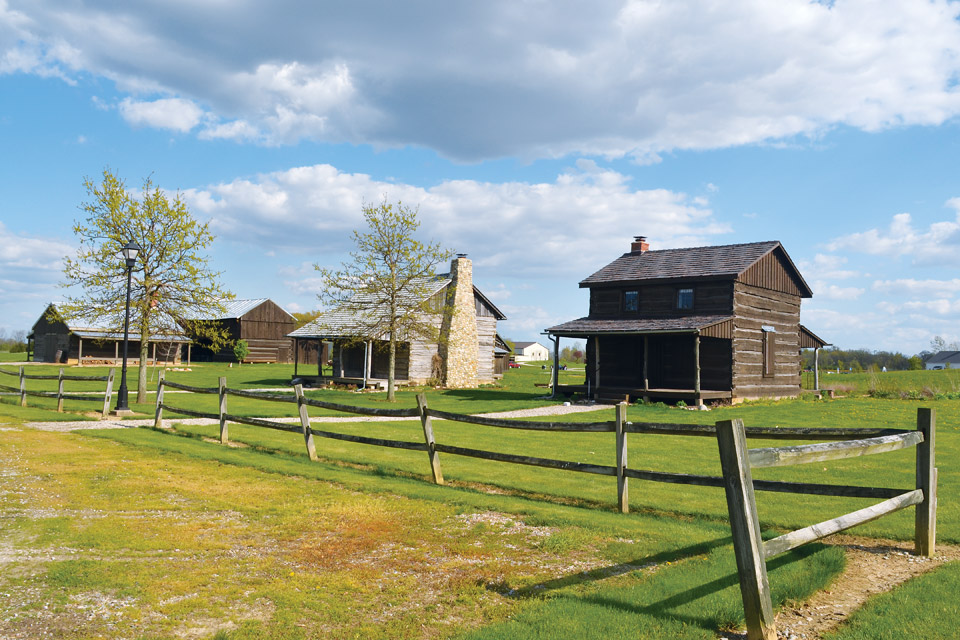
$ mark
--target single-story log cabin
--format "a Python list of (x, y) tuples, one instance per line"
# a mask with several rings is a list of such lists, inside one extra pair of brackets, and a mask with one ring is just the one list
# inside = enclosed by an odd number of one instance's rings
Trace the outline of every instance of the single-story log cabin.
[[(449, 387), (469, 388), (501, 378), (506, 364), (506, 344), (497, 337), (497, 322), (506, 317), (472, 282), (472, 262), (462, 254), (452, 261), (450, 273), (438, 275), (432, 283), (427, 298), (433, 311), (426, 320), (434, 324), (442, 338), (439, 342), (426, 340), (403, 342), (397, 348), (395, 378), (398, 383), (423, 384), (434, 379)], [(295, 366), (294, 377), (313, 382), (332, 382), (362, 386), (384, 386), (388, 377), (389, 359), (388, 341), (381, 336), (356, 336), (353, 329), (357, 323), (349, 313), (330, 311), (288, 335), (295, 340), (297, 353), (304, 352), (300, 344), (311, 340), (319, 345), (312, 353), (328, 354), (333, 366), (328, 374), (323, 371), (324, 359), (319, 359), (315, 368)]]
[(246, 340), (250, 352), (243, 362), (264, 363), (288, 363), (293, 361), (292, 341), (286, 336), (295, 328), (296, 322), (292, 315), (269, 298), (229, 300), (223, 302), (225, 309), (224, 313), (212, 317), (196, 319), (205, 322), (215, 322), (226, 330), (229, 343), (214, 352), (200, 337), (195, 339), (193, 358), (197, 361), (234, 362), (235, 358), (233, 348), (236, 341)]
[[(101, 322), (91, 319), (64, 320), (57, 311), (55, 304), (50, 304), (33, 326), (28, 338), (34, 342), (33, 360), (37, 362), (72, 364), (116, 364), (122, 360), (124, 331), (103, 326)], [(165, 362), (179, 364), (182, 357), (190, 358), (190, 339), (181, 335), (156, 335), (149, 338), (149, 357), (151, 363)], [(140, 345), (140, 333), (130, 330), (128, 348), (128, 362), (139, 363)]]
[(779, 241), (653, 251), (643, 236), (637, 236), (629, 251), (578, 284), (590, 291), (589, 315), (548, 328), (545, 333), (555, 341), (554, 354), (558, 354), (561, 337), (586, 340), (586, 375), (582, 385), (557, 385), (554, 377), (554, 393), (582, 393), (595, 398), (610, 397), (685, 400), (697, 403), (713, 399), (737, 401), (750, 398), (798, 396), (801, 386), (800, 348), (820, 348), (826, 343), (799, 324), (801, 299), (812, 297), (812, 292)]

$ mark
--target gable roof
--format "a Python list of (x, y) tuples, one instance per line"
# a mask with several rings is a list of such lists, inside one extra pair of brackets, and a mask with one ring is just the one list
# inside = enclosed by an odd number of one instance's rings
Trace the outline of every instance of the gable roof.
[[(191, 318), (197, 320), (229, 320), (241, 318), (248, 313), (267, 302), (273, 302), (268, 298), (261, 298), (257, 299), (242, 299), (222, 300), (221, 303), (224, 307), (224, 312), (221, 314), (211, 314), (210, 316), (199, 318)], [(279, 305), (275, 305), (288, 316), (293, 320), (293, 316)]]
[[(102, 340), (122, 340), (124, 336), (123, 332), (106, 327), (103, 323), (95, 319), (87, 317), (78, 317), (67, 320), (60, 316), (57, 310), (57, 303), (49, 303), (41, 317), (34, 324), (29, 335), (34, 335), (41, 320), (54, 314), (57, 321), (61, 322), (69, 332), (83, 339)], [(150, 342), (190, 342), (189, 338), (181, 334), (165, 333), (155, 333), (150, 336)], [(128, 336), (129, 340), (140, 341), (140, 333), (132, 326)]]
[(784, 265), (795, 281), (803, 297), (812, 297), (812, 292), (778, 240), (751, 243), (626, 253), (580, 282), (580, 287), (640, 281), (650, 282), (687, 279), (735, 279), (770, 253), (775, 252), (783, 259)]
[(960, 362), (960, 351), (939, 351), (927, 359), (925, 363), (933, 363)]
[[(332, 338), (356, 334), (360, 325), (356, 320), (356, 314), (346, 309), (335, 309), (321, 314), (314, 320), (288, 334), (287, 337), (302, 338)], [(452, 281), (449, 273), (437, 275), (432, 282), (428, 282), (427, 294), (423, 300), (431, 298), (449, 285)], [(478, 297), (492, 310), (497, 320), (502, 320), (507, 317), (474, 285), (473, 292)], [(375, 297), (365, 294), (360, 294), (354, 298), (360, 303), (375, 302)], [(371, 309), (369, 313), (374, 314), (376, 309)]]

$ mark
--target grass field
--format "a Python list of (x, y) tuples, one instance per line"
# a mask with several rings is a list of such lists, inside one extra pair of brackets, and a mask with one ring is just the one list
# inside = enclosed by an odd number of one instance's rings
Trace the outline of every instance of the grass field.
[[(0, 602), (0, 636), (27, 629), (25, 637), (366, 638), (711, 638), (742, 623), (742, 613), (722, 490), (631, 481), (631, 515), (615, 513), (615, 479), (440, 455), (448, 487), (431, 484), (426, 454), (317, 439), (320, 460), (311, 464), (297, 435), (231, 424), (229, 448), (210, 441), (217, 427), (179, 426), (175, 432), (131, 429), (54, 433), (21, 428), (23, 421), (69, 417), (36, 407), (20, 408), (7, 399), (0, 406), (0, 554), (7, 570), (0, 578), (0, 592), (16, 596)], [(701, 413), (657, 405), (631, 405), (629, 420), (709, 423), (735, 417), (757, 426), (912, 426), (918, 406), (933, 406), (938, 411), (939, 540), (960, 540), (960, 511), (955, 503), (960, 421), (955, 400), (909, 401), (854, 397), (834, 400), (762, 402)], [(461, 446), (603, 464), (613, 464), (613, 434), (544, 434), (434, 421), (437, 441)], [(762, 478), (912, 488), (913, 452), (907, 451), (827, 464), (756, 472)], [(630, 468), (718, 474), (715, 439), (630, 435)], [(775, 602), (802, 600), (842, 570), (843, 553), (837, 548), (810, 545), (769, 563)], [(536, 366), (508, 372), (503, 388), (458, 392), (428, 391), (430, 405), (465, 413), (542, 405), (542, 371)], [(758, 493), (759, 511), (767, 535), (817, 522), (869, 504), (862, 500)], [(329, 430), (421, 441), (419, 421), (325, 424)], [(913, 512), (909, 510), (856, 529), (856, 533), (904, 540), (913, 537)], [(230, 386), (262, 387), (259, 381), (282, 378), (281, 368), (248, 366), (227, 371)], [(922, 589), (909, 585), (889, 596), (917, 600), (928, 589), (951, 589), (956, 573), (950, 565), (925, 579)], [(328, 390), (310, 392), (339, 403), (385, 406), (380, 395)], [(870, 619), (868, 606), (837, 639), (871, 637), (885, 610)], [(230, 398), (231, 412), (282, 416), (285, 405)], [(184, 383), (213, 387), (223, 367), (184, 372)], [(924, 638), (960, 623), (945, 601), (943, 614)], [(564, 418), (577, 421), (612, 419), (613, 408)], [(196, 408), (208, 400), (188, 393), (174, 396)], [(412, 392), (402, 392), (396, 406), (413, 406)]]

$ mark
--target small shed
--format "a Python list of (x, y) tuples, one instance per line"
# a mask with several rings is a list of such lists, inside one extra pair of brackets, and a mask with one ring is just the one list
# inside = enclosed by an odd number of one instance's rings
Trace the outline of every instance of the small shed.
[[(106, 326), (94, 319), (84, 318), (67, 321), (62, 318), (54, 304), (50, 304), (33, 326), (28, 337), (34, 344), (33, 361), (69, 364), (115, 364), (121, 361), (123, 353), (123, 332)], [(149, 340), (149, 357), (151, 362), (180, 363), (184, 354), (190, 359), (190, 339), (183, 335), (163, 334), (151, 336)], [(132, 330), (129, 334), (128, 362), (139, 363), (140, 334)]]
[(264, 363), (278, 362), (283, 363), (292, 363), (294, 355), (292, 341), (287, 336), (295, 327), (296, 321), (290, 313), (268, 298), (223, 301), (225, 312), (214, 317), (194, 319), (205, 322), (215, 322), (226, 330), (230, 343), (217, 350), (210, 349), (209, 343), (198, 337), (195, 341), (194, 360), (201, 361), (231, 362), (235, 360), (233, 346), (237, 340), (245, 340), (249, 347), (249, 354), (243, 362)]

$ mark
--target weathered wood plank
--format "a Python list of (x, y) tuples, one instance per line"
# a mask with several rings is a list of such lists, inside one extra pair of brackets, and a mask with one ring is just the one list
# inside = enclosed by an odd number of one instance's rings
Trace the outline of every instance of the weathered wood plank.
[(339, 433), (313, 429), (312, 431), (315, 436), (338, 440), (384, 447), (395, 448), (417, 451), (427, 451), (427, 445), (423, 443), (393, 440), (376, 438)]
[(164, 404), (163, 408), (170, 412), (182, 415), (186, 415), (192, 417), (218, 420), (220, 415), (207, 412), (202, 412), (176, 407), (170, 405)]
[(0, 373), (12, 376), (19, 376), (19, 372), (17, 371), (11, 371), (1, 368), (0, 369)]
[(364, 415), (398, 417), (408, 417), (415, 418), (419, 417), (419, 412), (417, 408), (403, 409), (387, 409), (359, 407), (321, 401), (306, 397), (303, 397), (303, 403), (310, 406), (349, 413)]
[[(746, 438), (800, 440), (848, 440), (853, 437), (860, 437), (864, 438), (912, 433), (913, 431), (883, 428), (836, 428), (792, 427), (745, 427)], [(625, 432), (634, 433), (668, 435), (715, 436), (717, 428), (713, 425), (702, 425), (670, 423), (627, 422)]]
[[(268, 428), (272, 429), (297, 433), (301, 431), (301, 426), (289, 423), (283, 423), (257, 418), (243, 416), (239, 416), (227, 413), (223, 415), (226, 421)], [(175, 411), (179, 411), (168, 407), (167, 408)], [(219, 416), (213, 416), (216, 418)]]
[(757, 513), (751, 473), (742, 420), (716, 422), (718, 444), (726, 497), (746, 622), (748, 640), (777, 640), (770, 592)]
[(218, 394), (219, 390), (215, 387), (213, 388), (197, 387), (169, 381), (165, 381), (164, 385), (175, 389), (204, 394)]
[(302, 402), (303, 398), (303, 391), (301, 383), (294, 386), (298, 408), (298, 412), (301, 423), (301, 427), (304, 437), (308, 456), (311, 461), (317, 461), (317, 456), (310, 421), (306, 405)]
[(918, 489), (913, 491), (907, 492), (872, 506), (826, 521), (797, 530), (768, 541), (764, 545), (765, 558), (770, 558), (807, 543), (819, 540), (830, 535), (879, 518), (883, 516), (919, 503), (923, 502), (923, 492)]
[(899, 450), (922, 442), (923, 436), (918, 432), (909, 432), (901, 434), (858, 440), (774, 448), (759, 448), (749, 450), (749, 460), (752, 467), (757, 468), (775, 467), (856, 457)]
[(439, 485), (444, 485), (444, 480), (438, 454), (436, 448), (436, 443), (432, 428), (432, 424), (425, 394), (421, 392), (416, 397), (421, 419), (421, 423), (428, 455), (432, 475), (435, 483)]
[(227, 388), (226, 393), (233, 396), (265, 400), (274, 402), (297, 403), (296, 395), (261, 392)]
[(428, 409), (428, 414), (432, 417), (448, 420), (475, 424), (487, 426), (528, 430), (572, 432), (615, 432), (615, 425), (614, 421), (589, 423), (551, 422), (523, 421), (494, 418), (454, 413), (432, 409)]
[(616, 436), (617, 484), (618, 492), (618, 507), (621, 513), (629, 513), (628, 487), (628, 480), (624, 473), (628, 465), (627, 436), (624, 430), (627, 414), (627, 403), (618, 403), (616, 410), (615, 432)]
[(156, 398), (155, 420), (154, 425), (155, 428), (162, 428), (163, 399), (164, 393), (164, 370), (160, 369), (158, 376), (158, 382)]
[(226, 377), (218, 377), (218, 402), (219, 424), (220, 440), (221, 444), (228, 444), (229, 440), (227, 422), (226, 418), (227, 410)]
[(931, 556), (935, 553), (937, 494), (937, 470), (935, 466), (935, 445), (936, 417), (935, 410), (928, 408), (919, 408), (917, 416), (917, 428), (923, 437), (923, 442), (919, 444), (916, 453), (916, 488), (922, 491), (924, 499), (917, 507), (915, 517), (915, 550), (918, 555)]
[[(115, 377), (115, 369), (111, 367), (106, 378), (106, 385), (104, 395), (104, 400), (102, 412), (102, 417), (106, 417), (108, 413), (112, 397), (113, 386)], [(163, 370), (161, 370), (159, 375), (162, 380)]]
[(458, 455), (496, 461), (558, 469), (611, 476), (616, 476), (616, 468), (612, 466), (595, 465), (550, 459), (516, 455), (472, 449), (442, 444), (437, 443), (436, 451)]

